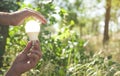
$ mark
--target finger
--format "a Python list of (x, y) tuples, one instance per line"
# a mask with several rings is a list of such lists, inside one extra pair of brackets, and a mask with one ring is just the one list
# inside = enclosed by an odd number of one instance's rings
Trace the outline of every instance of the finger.
[(46, 25), (47, 21), (44, 16), (37, 12), (35, 12), (35, 17), (40, 20), (44, 25), (45, 23)]
[(43, 24), (46, 24), (47, 22), (47, 21), (42, 15), (38, 16), (40, 17)]
[(32, 49), (35, 50), (40, 50), (40, 44), (38, 40), (34, 42), (34, 45)]
[(47, 22), (47, 21), (44, 16), (40, 13), (38, 12), (27, 8), (26, 10), (30, 12), (31, 12), (31, 16), (33, 16), (35, 18), (40, 19), (38, 20), (44, 24), (48, 23)]
[(42, 56), (42, 52), (38, 50), (33, 50), (29, 53), (34, 54), (35, 54), (39, 56), (40, 59)]
[(23, 52), (26, 53), (28, 53), (30, 50), (32, 46), (32, 41), (29, 41)]
[(33, 53), (29, 55), (30, 62), (32, 62), (37, 63), (40, 59), (40, 58), (37, 54)]

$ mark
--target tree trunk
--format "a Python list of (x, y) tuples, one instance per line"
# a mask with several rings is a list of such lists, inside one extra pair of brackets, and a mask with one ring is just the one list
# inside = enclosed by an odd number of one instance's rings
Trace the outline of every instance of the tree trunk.
[(111, 0), (106, 0), (106, 9), (105, 20), (104, 33), (103, 44), (104, 44), (109, 41), (109, 26), (110, 16), (111, 4)]
[(3, 62), (3, 56), (5, 52), (5, 48), (6, 42), (8, 35), (8, 28), (10, 27), (6, 26), (0, 25), (0, 69), (3, 65), (2, 60)]
[[(0, 68), (3, 66), (3, 63), (2, 62), (3, 62), (3, 56), (5, 52), (5, 45), (6, 45), (6, 41), (8, 36), (8, 30), (9, 30), (9, 26), (7, 25), (5, 26), (5, 25), (2, 25), (0, 24)], [(12, 2), (13, 4), (10, 4), (10, 5), (13, 5), (13, 6), (6, 6), (9, 1), (5, 1), (5, 2), (7, 2), (7, 3), (4, 3), (4, 0), (1, 0), (1, 3), (3, 1), (3, 4), (4, 6), (2, 6), (0, 7), (0, 11), (2, 11), (2, 12), (9, 12), (9, 10), (13, 10), (13, 11), (16, 11), (17, 9), (19, 9), (19, 5), (16, 4), (14, 4), (14, 2)], [(25, 0), (17, 0), (17, 2), (20, 2)], [(13, 6), (17, 8), (13, 8)], [(9, 7), (7, 8), (7, 7)], [(10, 3), (11, 3), (11, 2)], [(4, 4), (5, 4), (5, 5)]]
[[(8, 35), (9, 26), (8, 25), (4, 25), (0, 24), (0, 68), (3, 67), (3, 56), (5, 52), (5, 48), (6, 42)], [(3, 7), (0, 7), (0, 11), (4, 12), (8, 12), (9, 11), (1, 8)]]

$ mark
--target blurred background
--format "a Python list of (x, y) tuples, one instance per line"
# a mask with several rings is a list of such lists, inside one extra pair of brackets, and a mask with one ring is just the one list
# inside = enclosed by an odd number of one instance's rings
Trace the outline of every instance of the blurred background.
[[(120, 76), (120, 56), (119, 58), (120, 50), (120, 8), (120, 1), (118, 0), (1, 0), (0, 3), (0, 11), (3, 12), (12, 12), (26, 8), (30, 8), (39, 12), (44, 15), (48, 22), (46, 25), (42, 25), (41, 27), (41, 31), (39, 35), (39, 39), (41, 44), (41, 48), (43, 53), (43, 57), (42, 58), (39, 62), (36, 67), (29, 71), (23, 74), (23, 76)], [(27, 21), (31, 19), (32, 18), (27, 18), (22, 25), (18, 26), (13, 26), (8, 27), (1, 25), (0, 26), (0, 76), (3, 76), (6, 72), (15, 58), (18, 53), (21, 52), (26, 45), (29, 39), (25, 31), (24, 27)]]

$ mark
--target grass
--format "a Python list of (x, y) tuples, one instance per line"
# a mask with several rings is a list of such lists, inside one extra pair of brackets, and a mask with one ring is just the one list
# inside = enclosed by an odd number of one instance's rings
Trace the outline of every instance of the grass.
[(88, 45), (86, 47), (87, 52), (88, 51), (93, 50), (91, 51), (97, 52), (101, 51), (101, 55), (105, 57), (110, 56), (112, 56), (112, 59), (117, 62), (120, 62), (120, 56), (119, 58), (120, 52), (120, 32), (116, 33), (114, 33), (114, 34), (110, 36), (109, 44), (104, 46), (103, 45), (102, 41), (103, 37), (102, 35), (95, 36), (91, 36), (91, 37), (85, 39), (89, 41)]

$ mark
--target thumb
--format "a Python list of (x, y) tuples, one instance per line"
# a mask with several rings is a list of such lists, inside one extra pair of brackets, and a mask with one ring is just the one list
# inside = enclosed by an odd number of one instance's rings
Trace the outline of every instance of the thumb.
[(24, 53), (28, 53), (30, 50), (32, 46), (32, 41), (29, 41), (25, 48), (24, 49), (23, 53), (24, 51)]

